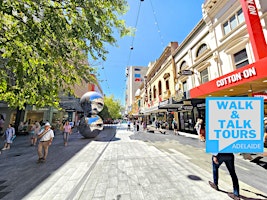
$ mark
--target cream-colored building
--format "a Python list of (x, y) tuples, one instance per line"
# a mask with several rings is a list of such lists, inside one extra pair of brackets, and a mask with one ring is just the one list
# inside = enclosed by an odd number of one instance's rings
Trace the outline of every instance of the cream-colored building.
[[(251, 96), (262, 95), (267, 100), (267, 74), (264, 68), (265, 62), (264, 58), (258, 62), (255, 58), (255, 53), (252, 48), (252, 37), (250, 33), (247, 29), (248, 25), (241, 5), (240, 0), (224, 0), (218, 1), (210, 0), (206, 0), (202, 6), (203, 17), (180, 45), (173, 43), (164, 50), (158, 60), (150, 64), (143, 87), (138, 98), (140, 106), (139, 110), (145, 115), (149, 115), (148, 119), (152, 120), (160, 116), (164, 115), (164, 120), (168, 120), (169, 114), (174, 112), (174, 117), (178, 120), (179, 130), (189, 132), (194, 132), (194, 126), (197, 117), (201, 117), (205, 120), (205, 97), (210, 96)], [(249, 1), (249, 12), (256, 16), (256, 7), (265, 39), (267, 35), (266, 23), (267, 21), (267, 1), (261, 0), (255, 0), (255, 5), (253, 1)], [(234, 73), (242, 73), (242, 77), (238, 78)], [(249, 77), (244, 73), (249, 71)], [(266, 45), (266, 41), (262, 45)], [(255, 66), (251, 64), (255, 62)], [(260, 38), (253, 38), (256, 40)]]

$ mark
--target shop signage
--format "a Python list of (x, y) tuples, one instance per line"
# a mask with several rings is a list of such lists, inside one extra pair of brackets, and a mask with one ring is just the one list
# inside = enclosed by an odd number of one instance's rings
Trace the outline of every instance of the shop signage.
[(247, 79), (253, 76), (255, 76), (257, 75), (255, 67), (253, 65), (253, 67), (246, 69), (240, 72), (238, 72), (234, 74), (232, 74), (216, 81), (216, 85), (218, 88), (234, 83), (242, 80), (243, 79)]
[(267, 47), (264, 35), (260, 21), (260, 17), (259, 17), (256, 5), (255, 0), (240, 0), (241, 2), (242, 8), (248, 31), (250, 40), (252, 47), (255, 59), (257, 61), (267, 56)]
[(263, 142), (263, 121), (264, 117), (263, 110), (263, 104), (264, 106), (263, 98), (259, 97), (206, 97), (206, 152), (209, 153), (260, 153), (264, 151)]
[(197, 104), (197, 107), (200, 108), (207, 106), (204, 104), (206, 103), (200, 103), (202, 104)]
[(192, 110), (193, 108), (193, 106), (191, 105), (183, 105), (182, 108), (184, 110)]
[(252, 93), (252, 96), (255, 97), (262, 97), (266, 102), (267, 98), (267, 93)]
[(178, 73), (181, 75), (192, 75), (195, 73), (193, 71), (189, 70), (182, 70)]

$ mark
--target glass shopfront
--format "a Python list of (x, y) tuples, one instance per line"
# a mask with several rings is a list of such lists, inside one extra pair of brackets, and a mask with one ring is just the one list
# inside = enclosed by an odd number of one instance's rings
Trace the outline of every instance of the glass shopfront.
[(185, 111), (179, 112), (179, 117), (180, 127), (181, 131), (189, 132), (193, 132), (194, 131), (194, 127), (193, 114), (192, 110), (188, 111)]

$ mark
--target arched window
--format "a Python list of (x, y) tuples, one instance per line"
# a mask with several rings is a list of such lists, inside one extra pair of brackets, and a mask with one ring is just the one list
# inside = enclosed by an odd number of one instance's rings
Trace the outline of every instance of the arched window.
[(184, 69), (187, 65), (186, 62), (187, 61), (183, 61), (180, 66), (180, 70)]
[(156, 87), (154, 85), (153, 90), (153, 96), (155, 100), (156, 98)]
[(161, 81), (159, 81), (158, 86), (158, 91), (159, 89), (158, 94), (161, 95), (162, 93), (162, 86)]
[(204, 42), (204, 44), (201, 44), (197, 51), (196, 57), (198, 57), (202, 54), (207, 50), (207, 46)]

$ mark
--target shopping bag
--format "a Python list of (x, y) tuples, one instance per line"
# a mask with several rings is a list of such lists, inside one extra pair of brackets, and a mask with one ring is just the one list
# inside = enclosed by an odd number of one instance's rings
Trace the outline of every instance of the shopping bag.
[(15, 139), (16, 137), (16, 135), (13, 135), (11, 139), (12, 143)]

